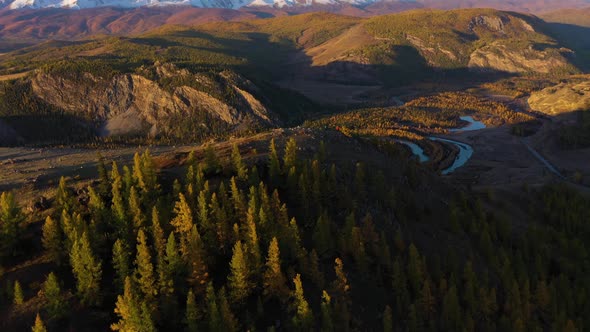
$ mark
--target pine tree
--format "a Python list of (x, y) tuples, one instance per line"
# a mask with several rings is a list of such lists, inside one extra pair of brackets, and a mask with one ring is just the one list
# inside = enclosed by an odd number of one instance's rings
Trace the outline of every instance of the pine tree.
[(260, 245), (258, 235), (255, 219), (256, 219), (256, 208), (252, 206), (249, 208), (246, 223), (246, 233), (245, 238), (246, 242), (245, 245), (248, 252), (249, 266), (252, 272), (252, 275), (256, 276), (261, 267), (262, 261), (262, 257), (260, 249)]
[(131, 186), (130, 191), (128, 207), (129, 205), (129, 214), (132, 218), (133, 225), (135, 229), (139, 229), (144, 226), (145, 221), (145, 217), (141, 207), (140, 199), (135, 186)]
[(233, 170), (239, 180), (243, 181), (247, 180), (248, 176), (247, 168), (244, 164), (240, 153), (238, 145), (234, 143), (232, 147), (232, 151), (231, 155)]
[(306, 299), (305, 300), (300, 274), (296, 274), (295, 278), (293, 280), (295, 287), (293, 294), (294, 304), (295, 309), (294, 324), (297, 328), (303, 331), (311, 330), (313, 323), (313, 315), (310, 307)]
[(217, 298), (215, 292), (212, 282), (209, 282), (206, 293), (207, 315), (209, 320), (208, 325), (208, 330), (214, 332), (220, 332), (224, 331), (222, 327), (221, 316), (217, 302)]
[(222, 169), (221, 164), (218, 158), (215, 150), (212, 145), (208, 145), (205, 149), (204, 154), (204, 162), (205, 166), (204, 169), (205, 173), (212, 174), (217, 174), (222, 171), (220, 170)]
[(320, 269), (320, 265), (319, 258), (315, 249), (312, 249), (309, 256), (309, 276), (313, 282), (314, 282), (317, 287), (322, 288), (324, 285), (324, 276)]
[(350, 293), (350, 286), (344, 270), (343, 261), (339, 258), (335, 258), (335, 265), (334, 269), (336, 274), (336, 279), (333, 284), (333, 293), (335, 296), (335, 321), (337, 324), (336, 331), (350, 331), (350, 321), (351, 319), (349, 309), (351, 305)]
[(59, 283), (57, 278), (52, 271), (48, 276), (46, 280), (43, 285), (43, 294), (47, 302), (46, 309), (50, 317), (54, 318), (58, 318), (64, 316), (67, 312), (67, 302), (64, 300)]
[(118, 237), (123, 238), (129, 240), (129, 234), (130, 230), (127, 222), (127, 218), (126, 211), (123, 200), (123, 196), (122, 191), (123, 181), (119, 173), (117, 164), (113, 162), (111, 174), (112, 184), (112, 201), (111, 208), (115, 223), (115, 227), (117, 231)]
[(271, 181), (274, 185), (278, 184), (281, 173), (281, 168), (279, 159), (275, 143), (274, 138), (270, 140), (269, 151), (269, 173), (271, 180)]
[[(179, 199), (176, 203), (174, 210), (175, 216), (173, 220), (171, 221), (171, 225), (174, 226), (177, 233), (180, 237), (182, 245), (183, 251), (187, 251), (185, 240), (187, 235), (193, 227), (193, 217), (191, 209), (184, 196), (181, 192), (179, 195)], [(185, 254), (187, 252), (182, 252)]]
[(331, 298), (327, 292), (324, 290), (322, 291), (321, 312), (322, 321), (321, 332), (331, 332), (335, 331), (333, 321), (331, 303)]
[(243, 303), (245, 299), (249, 296), (252, 290), (252, 284), (250, 281), (250, 272), (245, 253), (241, 241), (237, 241), (233, 248), (233, 253), (230, 264), (230, 274), (228, 277), (228, 283), (230, 290), (230, 296), (233, 303), (238, 304)]
[(443, 300), (442, 318), (443, 326), (446, 330), (455, 331), (460, 331), (461, 329), (462, 315), (456, 288), (454, 285), (451, 285), (448, 291)]
[(221, 318), (222, 326), (223, 331), (229, 332), (233, 332), (238, 331), (238, 322), (231, 310), (226, 294), (225, 287), (222, 287), (218, 293), (217, 297), (218, 299)]
[(141, 321), (140, 332), (156, 332), (156, 330), (152, 315), (151, 313), (152, 311), (148, 304), (144, 301), (141, 305)]
[(58, 189), (55, 197), (55, 201), (58, 208), (58, 210), (65, 210), (71, 213), (73, 206), (74, 200), (70, 192), (70, 188), (67, 185), (66, 179), (62, 176), (59, 181)]
[(35, 321), (34, 325), (32, 328), (32, 332), (47, 332), (45, 325), (40, 316), (38, 312), (35, 319)]
[(58, 222), (51, 218), (52, 217), (48, 215), (42, 228), (42, 243), (44, 248), (49, 255), (52, 261), (59, 265), (62, 261), (63, 254), (63, 250), (62, 233), (61, 228)]
[(116, 275), (115, 282), (120, 290), (123, 290), (125, 279), (131, 275), (130, 261), (128, 249), (127, 245), (121, 239), (117, 239), (113, 246), (113, 257), (112, 262)]
[(14, 304), (17, 305), (22, 305), (24, 302), (24, 297), (22, 288), (20, 283), (18, 280), (14, 282), (13, 299)]
[(174, 233), (171, 232), (167, 240), (166, 247), (166, 258), (165, 256), (166, 267), (165, 271), (166, 275), (165, 280), (171, 281), (173, 285), (178, 284), (179, 278), (183, 269), (183, 264), (175, 238)]
[(186, 310), (185, 319), (187, 327), (187, 332), (194, 332), (198, 331), (198, 309), (194, 293), (191, 288), (188, 293), (187, 297), (186, 306)]
[(160, 220), (158, 208), (155, 205), (152, 209), (152, 216), (151, 235), (154, 243), (153, 243), (156, 256), (156, 261), (158, 265), (157, 269), (161, 269), (164, 265), (163, 262), (165, 255), (166, 245), (166, 241), (165, 237), (164, 232), (160, 223)]
[(85, 231), (81, 237), (75, 241), (70, 255), (70, 260), (73, 272), (77, 282), (77, 290), (83, 304), (95, 305), (100, 302), (100, 284), (102, 273), (101, 262), (94, 255), (91, 248), (87, 233)]
[(188, 280), (190, 285), (193, 286), (198, 295), (202, 295), (204, 292), (209, 279), (208, 268), (206, 262), (206, 255), (201, 237), (197, 229), (197, 226), (194, 224), (188, 236), (187, 244), (188, 250), (184, 257), (189, 270)]
[(383, 331), (386, 332), (393, 332), (393, 315), (391, 307), (387, 305), (384, 310), (383, 315), (383, 320), (382, 318), (383, 324)]
[(14, 250), (20, 238), (21, 225), (25, 218), (20, 208), (16, 202), (13, 192), (3, 192), (0, 196), (0, 258), (6, 256), (14, 254)]
[(321, 257), (325, 257), (330, 256), (334, 249), (334, 239), (332, 234), (331, 223), (326, 214), (322, 213), (318, 219), (314, 230), (313, 237), (314, 247), (318, 253)]
[(113, 331), (130, 332), (132, 331), (139, 332), (142, 330), (142, 315), (140, 302), (133, 288), (131, 277), (126, 277), (124, 284), (124, 294), (117, 297), (116, 306), (114, 311), (120, 319), (118, 321), (110, 326)]
[(234, 205), (235, 213), (237, 217), (245, 216), (246, 214), (246, 210), (245, 199), (243, 194), (241, 190), (238, 188), (235, 177), (231, 177), (230, 181), (231, 197)]
[(102, 196), (103, 197), (105, 197), (110, 193), (111, 189), (111, 184), (109, 180), (109, 177), (105, 162), (105, 158), (100, 155), (99, 155), (97, 168), (99, 180), (98, 190), (98, 194)]
[(156, 281), (152, 259), (145, 233), (140, 229), (138, 233), (136, 251), (137, 249), (137, 255), (135, 260), (136, 272), (135, 271), (137, 283), (145, 301), (150, 306), (154, 305), (155, 295), (157, 294)]
[(287, 142), (286, 147), (285, 145), (284, 165), (284, 169), (288, 170), (289, 169), (294, 166), (297, 166), (297, 146), (296, 141), (292, 138), (290, 138)]
[(269, 245), (268, 254), (266, 261), (266, 269), (263, 276), (263, 293), (266, 298), (276, 298), (282, 301), (287, 299), (286, 295), (288, 295), (288, 289), (286, 285), (286, 279), (281, 269), (281, 264), (279, 247), (277, 238), (274, 236)]

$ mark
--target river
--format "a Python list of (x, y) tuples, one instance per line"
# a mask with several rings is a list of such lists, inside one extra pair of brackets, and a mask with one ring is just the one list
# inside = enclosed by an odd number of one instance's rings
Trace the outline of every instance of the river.
[[(432, 136), (428, 138), (433, 141), (438, 141), (453, 144), (459, 149), (459, 151), (452, 165), (441, 171), (441, 174), (447, 175), (453, 172), (457, 169), (465, 165), (468, 160), (470, 159), (474, 152), (471, 146), (462, 142), (438, 137)], [(486, 128), (486, 126), (483, 122), (475, 120), (470, 116), (461, 116), (460, 119), (469, 123), (467, 126), (449, 129), (449, 131), (454, 133), (479, 130)], [(412, 142), (401, 140), (396, 141), (409, 147), (414, 155), (418, 157), (419, 161), (423, 163), (431, 159), (424, 153), (424, 150), (418, 145)]]

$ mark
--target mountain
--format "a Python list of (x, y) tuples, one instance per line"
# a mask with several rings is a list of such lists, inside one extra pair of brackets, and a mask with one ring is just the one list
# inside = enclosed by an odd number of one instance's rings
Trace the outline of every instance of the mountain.
[(244, 7), (273, 7), (278, 8), (301, 7), (311, 7), (319, 5), (331, 5), (342, 6), (351, 5), (363, 8), (377, 5), (373, 8), (368, 8), (369, 12), (376, 14), (382, 14), (403, 8), (431, 8), (444, 9), (467, 8), (493, 8), (503, 10), (512, 10), (524, 12), (543, 12), (566, 8), (577, 8), (588, 6), (588, 0), (531, 0), (515, 1), (493, 0), (363, 0), (2, 0), (3, 6), (12, 9), (32, 8), (36, 9), (47, 8), (62, 8), (77, 9), (107, 7), (132, 8), (145, 7), (188, 6), (203, 8), (221, 8), (236, 9)]
[(280, 123), (297, 124), (319, 111), (330, 111), (332, 105), (371, 102), (370, 91), (406, 86), (429, 80), (456, 79), (463, 81), (488, 79), (500, 75), (560, 75), (579, 72), (575, 64), (576, 54), (546, 33), (546, 23), (535, 16), (485, 9), (463, 9), (459, 10), (419, 10), (367, 18), (360, 18), (324, 13), (315, 13), (233, 22), (213, 22), (193, 27), (167, 25), (140, 35), (121, 37), (105, 36), (75, 41), (50, 41), (0, 55), (0, 74), (6, 80), (0, 94), (0, 115), (4, 119), (3, 132), (15, 131), (21, 137), (32, 133), (42, 135), (28, 139), (60, 140), (64, 137), (42, 136), (53, 132), (53, 121), (67, 121), (61, 134), (78, 138), (123, 136), (156, 137), (175, 141), (198, 140), (276, 126)]

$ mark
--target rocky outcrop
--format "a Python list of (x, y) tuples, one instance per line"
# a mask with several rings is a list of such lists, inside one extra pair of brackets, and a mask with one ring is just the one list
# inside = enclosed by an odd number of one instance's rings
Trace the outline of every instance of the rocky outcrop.
[[(81, 79), (47, 73), (39, 73), (32, 79), (31, 84), (34, 93), (44, 101), (65, 111), (94, 122), (103, 136), (117, 136), (131, 134), (146, 134), (155, 135), (166, 130), (167, 120), (172, 117), (189, 117), (204, 113), (210, 118), (219, 120), (231, 127), (238, 128), (243, 123), (254, 124), (260, 126), (275, 126), (279, 120), (263, 104), (246, 90), (254, 88), (250, 82), (236, 74), (232, 75), (227, 74), (219, 75), (221, 81), (240, 98), (231, 102), (223, 100), (197, 88), (202, 87), (209, 91), (215, 83), (205, 76), (192, 74), (185, 70), (177, 70), (174, 66), (157, 64), (152, 72), (156, 82), (138, 74), (125, 74), (117, 75), (110, 79), (100, 79), (86, 72)], [(177, 77), (180, 82), (187, 82), (178, 86), (169, 86), (166, 90), (158, 81)]]
[(494, 16), (478, 15), (480, 16), (473, 17), (469, 23), (468, 30), (472, 32), (478, 27), (482, 27), (494, 32), (498, 32), (503, 33), (505, 24), (509, 20), (505, 17)]
[(556, 115), (578, 111), (590, 110), (590, 80), (573, 83), (563, 83), (532, 93), (528, 101), (531, 108), (536, 111), (551, 115)]
[[(524, 73), (529, 72), (544, 73), (548, 73), (568, 66), (568, 61), (555, 49), (550, 49), (546, 51), (536, 50), (531, 46), (523, 49), (519, 47), (510, 47), (499, 41), (486, 46), (479, 48), (470, 55), (468, 66), (471, 70), (480, 71), (488, 71), (492, 70), (513, 73)], [(563, 49), (562, 52), (568, 52), (569, 50)]]

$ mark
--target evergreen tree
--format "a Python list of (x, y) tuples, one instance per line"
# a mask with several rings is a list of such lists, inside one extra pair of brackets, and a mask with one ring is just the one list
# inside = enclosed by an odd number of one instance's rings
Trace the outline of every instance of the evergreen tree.
[(190, 285), (193, 286), (198, 295), (202, 295), (204, 292), (209, 279), (208, 268), (205, 259), (206, 259), (206, 255), (201, 237), (197, 229), (197, 225), (193, 225), (187, 239), (188, 250), (184, 257), (189, 270), (188, 280)]
[(52, 261), (59, 265), (61, 263), (63, 255), (63, 250), (62, 233), (61, 228), (58, 222), (51, 218), (52, 217), (48, 215), (42, 228), (42, 243), (44, 248), (49, 255)]
[(132, 218), (133, 225), (135, 229), (139, 229), (144, 226), (145, 221), (145, 217), (141, 207), (140, 197), (135, 188), (135, 186), (131, 186), (130, 190), (129, 201), (129, 214)]
[(240, 240), (233, 246), (233, 253), (230, 264), (230, 274), (228, 277), (228, 283), (230, 290), (230, 296), (233, 303), (238, 304), (243, 303), (246, 298), (251, 294), (252, 288), (252, 284), (250, 281), (250, 272), (243, 246)]
[(18, 280), (14, 282), (13, 299), (14, 304), (18, 305), (22, 305), (24, 302), (24, 296), (22, 288), (20, 283)]
[(238, 322), (231, 310), (226, 294), (225, 287), (222, 287), (218, 293), (217, 297), (218, 299), (221, 318), (222, 326), (223, 331), (232, 332), (238, 331)]
[(244, 164), (240, 153), (238, 145), (234, 143), (232, 147), (231, 159), (232, 161), (233, 170), (239, 180), (243, 181), (247, 180), (248, 176), (247, 168)]
[(214, 332), (220, 332), (224, 331), (222, 327), (221, 316), (217, 302), (217, 298), (215, 292), (212, 282), (209, 282), (206, 293), (207, 312), (208, 320), (209, 318), (208, 325), (208, 330)]
[(330, 256), (334, 249), (334, 239), (332, 233), (331, 225), (330, 221), (325, 213), (322, 213), (318, 219), (314, 231), (313, 236), (314, 248), (321, 257), (325, 257)]
[(64, 298), (62, 294), (60, 286), (57, 278), (52, 271), (48, 276), (46, 280), (43, 285), (43, 294), (47, 302), (46, 309), (50, 317), (54, 318), (58, 318), (64, 316), (67, 312), (67, 303)]
[(195, 296), (192, 290), (189, 290), (187, 297), (186, 306), (186, 310), (185, 319), (187, 327), (187, 332), (194, 332), (198, 331), (198, 319), (199, 315), (196, 301)]
[(127, 246), (122, 239), (117, 239), (113, 246), (113, 255), (112, 264), (114, 268), (116, 277), (115, 278), (115, 282), (120, 290), (123, 290), (125, 281), (127, 277), (131, 276), (130, 260)]
[(74, 242), (72, 250), (70, 254), (70, 260), (73, 272), (77, 282), (77, 290), (83, 304), (97, 305), (100, 300), (100, 284), (102, 273), (101, 262), (94, 255), (91, 248), (87, 233), (85, 231), (81, 237)]
[(72, 212), (74, 201), (74, 199), (71, 194), (70, 189), (67, 184), (66, 178), (62, 176), (59, 181), (57, 192), (55, 198), (55, 202), (59, 210), (65, 210), (69, 212)]
[(108, 172), (106, 166), (104, 157), (103, 157), (99, 155), (97, 168), (99, 180), (98, 190), (98, 194), (103, 197), (105, 197), (110, 193), (111, 189), (111, 184), (109, 180), (109, 177)]
[(287, 142), (286, 147), (285, 145), (284, 165), (284, 169), (289, 170), (291, 167), (296, 166), (297, 162), (297, 146), (296, 141), (292, 138), (290, 138)]
[(116, 306), (114, 311), (120, 319), (117, 322), (111, 325), (111, 329), (114, 331), (128, 332), (129, 331), (139, 332), (143, 330), (143, 324), (144, 324), (142, 315), (140, 302), (133, 288), (131, 277), (126, 277), (124, 284), (124, 294), (117, 297)]
[(322, 288), (324, 285), (324, 276), (322, 272), (321, 270), (320, 272), (320, 263), (319, 258), (315, 249), (312, 249), (309, 256), (309, 276), (313, 282), (314, 282), (317, 287)]
[(137, 283), (145, 301), (151, 307), (154, 303), (155, 295), (157, 294), (156, 281), (152, 259), (145, 233), (141, 229), (138, 231), (137, 244), (137, 255), (135, 260), (136, 272), (135, 271)]
[(20, 208), (16, 202), (13, 192), (3, 192), (0, 196), (0, 258), (14, 254), (14, 250), (20, 238), (21, 224), (25, 219)]
[(266, 261), (266, 269), (263, 276), (263, 294), (268, 298), (276, 298), (282, 301), (285, 300), (288, 293), (288, 289), (286, 285), (286, 279), (281, 269), (281, 264), (279, 247), (277, 238), (274, 236), (269, 245), (268, 254)]
[(452, 284), (447, 293), (444, 297), (443, 301), (442, 318), (443, 326), (446, 330), (453, 331), (458, 331), (462, 329), (462, 324), (461, 326), (462, 319), (461, 310), (457, 293), (456, 287)]
[(274, 138), (270, 140), (269, 151), (269, 174), (272, 184), (276, 186), (278, 184), (281, 173), (281, 167), (276, 147), (275, 143)]
[(171, 225), (174, 226), (177, 233), (180, 237), (182, 245), (183, 250), (183, 254), (186, 254), (186, 249), (187, 251), (185, 240), (188, 234), (193, 226), (193, 217), (191, 209), (184, 196), (181, 192), (179, 195), (179, 199), (176, 203), (174, 210), (175, 216), (173, 220), (171, 221)]
[(293, 294), (294, 304), (295, 309), (294, 324), (298, 329), (305, 331), (311, 330), (313, 323), (313, 315), (310, 307), (306, 299), (305, 300), (300, 274), (297, 274), (293, 280), (295, 287)]
[(204, 168), (204, 172), (210, 174), (216, 174), (221, 172), (222, 167), (215, 150), (212, 145), (208, 145), (205, 149), (204, 156), (204, 162), (205, 166)]
[(257, 276), (257, 274), (261, 267), (262, 261), (262, 256), (260, 250), (260, 246), (257, 229), (256, 222), (255, 223), (256, 215), (256, 208), (253, 206), (251, 206), (248, 211), (246, 223), (246, 232), (245, 237), (246, 241), (245, 245), (248, 251), (249, 265), (253, 276)]
[(322, 321), (321, 332), (331, 332), (335, 331), (334, 326), (332, 314), (331, 302), (331, 298), (327, 292), (324, 290), (322, 291), (321, 312)]
[(32, 332), (47, 332), (45, 325), (40, 316), (38, 312), (35, 319), (35, 321), (34, 325), (32, 328)]

